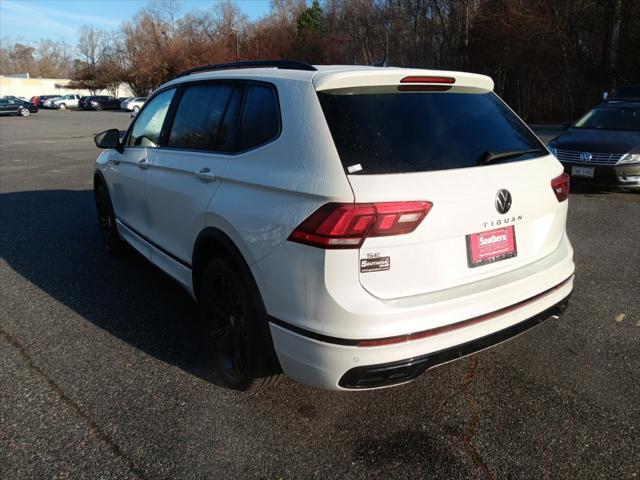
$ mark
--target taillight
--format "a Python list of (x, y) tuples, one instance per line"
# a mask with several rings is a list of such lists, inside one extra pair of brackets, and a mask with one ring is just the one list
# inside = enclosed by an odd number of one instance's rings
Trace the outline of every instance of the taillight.
[(432, 203), (425, 201), (412, 201), (410, 202), (393, 202), (352, 204), (330, 203), (319, 208), (297, 227), (289, 236), (289, 240), (327, 249), (338, 249), (359, 248), (367, 237), (374, 237), (405, 234), (414, 231), (426, 216), (432, 207)]
[(551, 180), (551, 186), (556, 196), (558, 201), (561, 202), (567, 199), (569, 195), (570, 177), (568, 174), (564, 173), (563, 174)]

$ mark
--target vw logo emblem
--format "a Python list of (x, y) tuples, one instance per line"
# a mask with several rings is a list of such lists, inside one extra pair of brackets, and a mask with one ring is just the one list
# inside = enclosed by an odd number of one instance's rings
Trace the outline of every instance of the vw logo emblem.
[(592, 154), (588, 152), (582, 152), (580, 155), (580, 160), (583, 161), (587, 162), (591, 161), (592, 157)]
[(505, 189), (502, 189), (497, 192), (495, 203), (496, 210), (500, 213), (504, 214), (508, 212), (512, 204), (512, 199), (511, 195), (509, 191)]

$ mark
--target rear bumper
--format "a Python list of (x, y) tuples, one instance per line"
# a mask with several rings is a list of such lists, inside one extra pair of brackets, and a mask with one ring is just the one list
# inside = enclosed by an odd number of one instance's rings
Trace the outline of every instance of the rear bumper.
[(271, 318), (270, 327), (275, 348), (283, 370), (287, 375), (304, 384), (331, 390), (371, 389), (395, 385), (411, 381), (426, 370), (433, 367), (490, 347), (522, 333), (545, 320), (562, 312), (573, 289), (573, 274), (570, 277), (540, 294), (494, 312), (458, 322), (445, 330), (434, 328), (434, 334), (422, 336), (413, 341), (407, 334), (407, 340), (379, 346), (358, 346), (358, 340), (321, 336), (283, 323)]
[(477, 339), (449, 348), (417, 357), (388, 363), (353, 368), (345, 373), (338, 382), (339, 387), (346, 389), (366, 389), (397, 385), (413, 380), (429, 369), (486, 349), (518, 336), (552, 317), (558, 318), (567, 309), (570, 294), (555, 305), (535, 315), (512, 326)]
[[(587, 167), (594, 167), (594, 174), (593, 178), (575, 176), (571, 176), (571, 183), (611, 188), (640, 189), (640, 164), (602, 165), (584, 163), (562, 162), (566, 173), (571, 175), (572, 166)], [(635, 179), (629, 179), (629, 177), (638, 177)]]

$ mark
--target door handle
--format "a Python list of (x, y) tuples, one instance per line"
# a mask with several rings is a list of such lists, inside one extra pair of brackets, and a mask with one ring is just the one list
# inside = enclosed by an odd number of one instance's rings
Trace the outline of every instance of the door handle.
[(208, 167), (204, 167), (195, 173), (197, 177), (205, 181), (213, 181), (215, 180), (215, 176)]
[(138, 167), (141, 169), (147, 169), (149, 166), (147, 158), (141, 158), (137, 163)]

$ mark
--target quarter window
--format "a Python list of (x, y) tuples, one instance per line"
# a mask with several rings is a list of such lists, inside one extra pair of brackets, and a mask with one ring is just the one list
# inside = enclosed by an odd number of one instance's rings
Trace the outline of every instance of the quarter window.
[(239, 136), (238, 146), (237, 151), (243, 151), (253, 148), (268, 142), (277, 136), (280, 128), (278, 106), (273, 88), (261, 85), (249, 85), (246, 95), (245, 105), (242, 114)]
[(165, 118), (175, 92), (175, 88), (161, 93), (151, 100), (151, 102), (144, 108), (136, 119), (127, 145), (132, 146), (157, 147), (159, 143), (162, 128)]
[(232, 93), (234, 89), (233, 85), (215, 84), (187, 86), (177, 109), (168, 142), (169, 147), (213, 150), (222, 138), (218, 138), (221, 131), (220, 127)]

